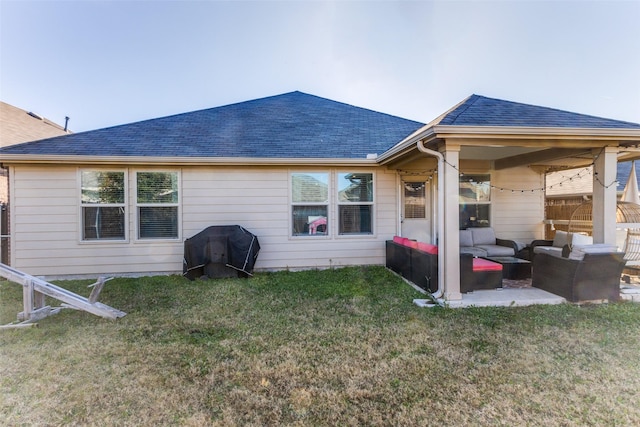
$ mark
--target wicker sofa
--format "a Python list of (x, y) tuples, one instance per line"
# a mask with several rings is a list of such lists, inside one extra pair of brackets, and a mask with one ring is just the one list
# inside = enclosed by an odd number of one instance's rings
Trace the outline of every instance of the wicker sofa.
[(566, 244), (562, 255), (558, 256), (542, 252), (534, 256), (532, 267), (532, 286), (563, 297), (571, 302), (600, 301), (604, 300), (615, 301), (620, 298), (620, 287), (621, 275), (625, 265), (624, 253), (612, 251), (603, 247), (605, 245), (589, 245), (581, 247), (575, 247), (571, 251)]
[[(414, 241), (396, 236), (393, 240), (386, 241), (386, 266), (390, 269), (421, 288), (429, 292), (436, 292), (438, 285), (438, 250), (437, 246)], [(460, 254), (460, 290), (463, 294), (474, 290), (502, 288), (502, 264), (475, 257), (470, 254)]]

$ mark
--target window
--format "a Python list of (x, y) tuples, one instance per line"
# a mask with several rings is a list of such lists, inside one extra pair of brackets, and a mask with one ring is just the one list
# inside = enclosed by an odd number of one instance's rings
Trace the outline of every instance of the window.
[(138, 172), (136, 178), (136, 185), (137, 193), (136, 197), (138, 228), (138, 238), (143, 239), (173, 239), (178, 238), (178, 216), (179, 196), (178, 172)]
[(426, 197), (425, 192), (426, 186), (425, 182), (404, 182), (404, 217), (408, 219), (422, 219), (426, 218)]
[(373, 229), (372, 223), (373, 211), (373, 173), (339, 173), (337, 176), (339, 234), (371, 234)]
[(82, 240), (125, 240), (125, 173), (120, 171), (81, 171), (81, 196)]
[(328, 173), (292, 173), (291, 178), (292, 200), (292, 236), (308, 235), (317, 236), (327, 235), (328, 231), (329, 177)]
[(490, 226), (490, 192), (491, 188), (490, 181), (490, 175), (487, 174), (473, 175), (462, 174), (459, 179), (460, 203), (460, 228), (464, 229), (468, 227)]

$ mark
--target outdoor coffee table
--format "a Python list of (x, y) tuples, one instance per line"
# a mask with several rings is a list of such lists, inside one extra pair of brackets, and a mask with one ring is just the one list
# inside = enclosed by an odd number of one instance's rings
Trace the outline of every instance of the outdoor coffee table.
[(531, 263), (530, 261), (514, 257), (508, 257), (505, 256), (501, 257), (482, 257), (488, 260), (499, 263), (503, 266), (503, 279), (507, 279), (516, 280), (530, 278), (531, 276)]

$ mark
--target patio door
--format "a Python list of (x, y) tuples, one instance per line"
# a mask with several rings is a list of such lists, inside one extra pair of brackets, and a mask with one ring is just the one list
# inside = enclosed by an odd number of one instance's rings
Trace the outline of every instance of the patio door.
[(401, 211), (402, 236), (423, 242), (432, 243), (431, 239), (432, 235), (430, 196), (430, 187), (425, 181), (403, 181), (401, 190), (402, 194), (402, 213)]

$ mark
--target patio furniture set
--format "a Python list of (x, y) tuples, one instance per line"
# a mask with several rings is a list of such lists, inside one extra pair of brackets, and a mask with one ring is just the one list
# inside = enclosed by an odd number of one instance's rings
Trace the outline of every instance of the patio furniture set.
[[(600, 244), (592, 244), (589, 236), (579, 235), (557, 231), (555, 240), (536, 240), (529, 244), (496, 238), (493, 229), (488, 226), (460, 230), (460, 292), (465, 293), (477, 290), (502, 288), (502, 279), (518, 280), (531, 278), (532, 286), (563, 297), (569, 302), (601, 301), (605, 300), (614, 301), (620, 298), (620, 279), (625, 265), (624, 252), (618, 252), (615, 246)], [(396, 236), (386, 243), (386, 267), (428, 292), (435, 292), (438, 284), (438, 246)]]

